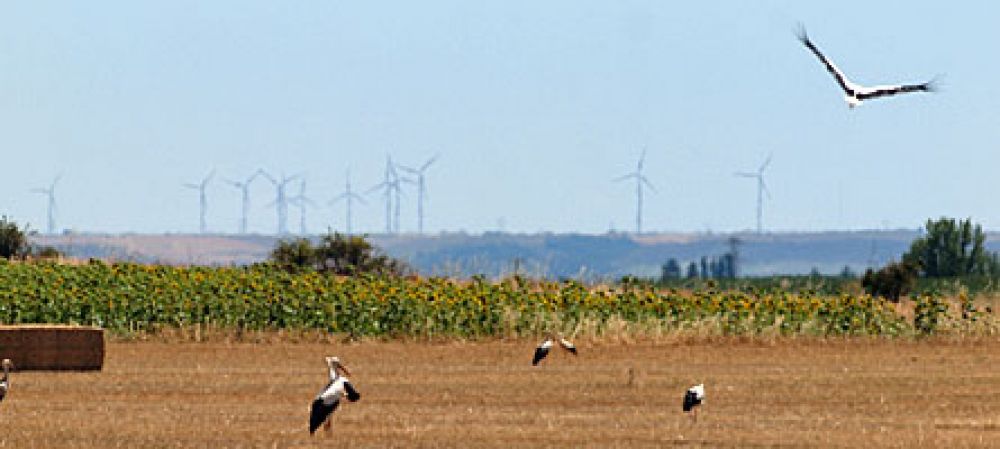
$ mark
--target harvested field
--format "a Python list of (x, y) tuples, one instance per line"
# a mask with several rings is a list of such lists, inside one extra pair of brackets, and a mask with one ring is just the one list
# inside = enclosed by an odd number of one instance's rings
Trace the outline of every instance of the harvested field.
[[(734, 341), (622, 344), (577, 342), (582, 355), (575, 359), (559, 351), (534, 369), (529, 363), (535, 341), (430, 344), (393, 342), (338, 345), (307, 343), (240, 344), (136, 342), (108, 343), (104, 372), (70, 373), (38, 372), (12, 373), (12, 392), (0, 406), (0, 448), (50, 447), (353, 447), (758, 447), (1000, 447), (1000, 341), (779, 340), (767, 343)], [(326, 381), (323, 355), (338, 354), (350, 368), (362, 399), (335, 412), (332, 438), (320, 433), (311, 439), (306, 431), (308, 403)], [(705, 381), (708, 397), (698, 424), (680, 412), (681, 395), (688, 384)], [(629, 367), (636, 373), (630, 386)]]

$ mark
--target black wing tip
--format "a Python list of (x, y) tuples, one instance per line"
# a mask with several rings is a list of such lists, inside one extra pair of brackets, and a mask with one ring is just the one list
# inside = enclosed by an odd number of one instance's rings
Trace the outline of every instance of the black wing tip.
[(801, 22), (797, 22), (793, 31), (799, 41), (803, 43), (809, 45), (810, 41), (804, 24), (800, 21)]
[(576, 355), (578, 355), (578, 351), (577, 348), (573, 347), (568, 348), (566, 349), (575, 356)]
[(943, 78), (943, 75), (936, 75), (930, 80), (920, 85), (924, 91), (929, 92), (940, 92), (942, 85), (941, 79)]

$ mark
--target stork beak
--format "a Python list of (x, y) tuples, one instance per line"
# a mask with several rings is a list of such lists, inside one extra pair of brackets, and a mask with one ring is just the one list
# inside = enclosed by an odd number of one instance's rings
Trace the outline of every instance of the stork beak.
[(339, 368), (342, 369), (346, 376), (350, 376), (351, 375), (349, 369), (348, 371), (347, 367), (342, 364), (338, 364)]

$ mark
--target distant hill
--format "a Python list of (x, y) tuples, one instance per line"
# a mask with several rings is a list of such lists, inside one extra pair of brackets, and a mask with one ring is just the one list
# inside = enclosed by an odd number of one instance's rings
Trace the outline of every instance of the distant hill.
[[(461, 276), (482, 274), (492, 277), (511, 273), (516, 268), (523, 273), (554, 278), (567, 277), (595, 279), (616, 278), (624, 275), (659, 276), (661, 264), (673, 257), (684, 266), (701, 258), (721, 255), (728, 250), (728, 238), (740, 238), (740, 275), (805, 274), (815, 268), (825, 274), (838, 273), (846, 266), (857, 273), (899, 257), (920, 233), (916, 230), (755, 234), (750, 233), (722, 234), (570, 234), (443, 233), (435, 235), (371, 235), (371, 241), (392, 256), (406, 260), (422, 274)], [(33, 243), (53, 246), (73, 257), (187, 265), (241, 265), (265, 260), (278, 239), (274, 236), (254, 235), (124, 234), (120, 235), (88, 234), (34, 235)], [(993, 251), (1000, 249), (1000, 234), (989, 233), (986, 246)]]

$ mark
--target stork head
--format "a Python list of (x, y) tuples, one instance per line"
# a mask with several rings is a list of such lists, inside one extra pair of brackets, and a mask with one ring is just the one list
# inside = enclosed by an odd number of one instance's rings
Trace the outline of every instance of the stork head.
[(2, 362), (2, 366), (4, 370), (8, 370), (12, 369), (13, 365), (10, 359), (3, 359)]
[(338, 357), (332, 356), (328, 356), (330, 357), (326, 357), (326, 361), (330, 369), (336, 370), (338, 369), (343, 371), (346, 375), (350, 375), (349, 370), (342, 363)]

